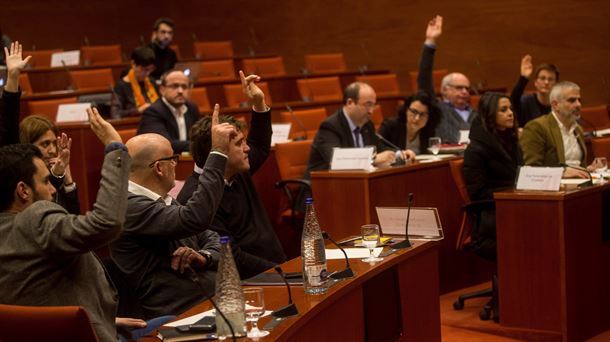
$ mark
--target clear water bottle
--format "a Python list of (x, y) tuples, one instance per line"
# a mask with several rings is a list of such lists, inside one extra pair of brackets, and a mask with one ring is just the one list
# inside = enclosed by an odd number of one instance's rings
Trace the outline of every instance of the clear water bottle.
[(301, 246), (302, 266), (304, 285), (304, 290), (306, 294), (322, 294), (326, 292), (327, 288), (327, 269), (324, 240), (321, 231), (320, 226), (314, 208), (312, 198), (306, 198), (306, 213), (302, 235)]
[[(230, 322), (236, 337), (239, 336), (245, 336), (245, 315), (244, 311), (245, 307), (243, 291), (241, 286), (240, 279), (232, 253), (228, 236), (222, 236), (220, 239), (221, 246), (220, 257), (216, 280), (216, 288), (215, 301), (219, 309)], [(216, 319), (217, 335), (219, 339), (224, 339), (232, 336), (230, 329), (220, 314), (216, 312)]]

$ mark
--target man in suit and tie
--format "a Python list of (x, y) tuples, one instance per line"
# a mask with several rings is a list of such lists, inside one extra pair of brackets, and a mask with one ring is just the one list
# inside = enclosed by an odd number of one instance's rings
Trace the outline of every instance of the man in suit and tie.
[(191, 127), (199, 118), (199, 112), (196, 105), (188, 101), (190, 93), (190, 80), (182, 71), (176, 70), (171, 70), (162, 75), (160, 88), (161, 98), (154, 103), (143, 112), (137, 132), (137, 134), (150, 133), (156, 133), (162, 135), (171, 142), (174, 153), (181, 153), (189, 150), (189, 132)]

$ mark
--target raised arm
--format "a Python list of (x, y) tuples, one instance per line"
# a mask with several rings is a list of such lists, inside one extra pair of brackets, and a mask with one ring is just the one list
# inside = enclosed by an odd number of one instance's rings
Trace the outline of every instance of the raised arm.
[(519, 79), (516, 84), (511, 93), (510, 98), (514, 113), (516, 114), (519, 123), (522, 127), (525, 123), (525, 119), (523, 115), (521, 104), (521, 98), (528, 83), (533, 70), (532, 58), (530, 55), (526, 55), (521, 59), (520, 71), (520, 75)]
[(266, 160), (270, 152), (271, 138), (272, 134), (271, 123), (271, 115), (270, 108), (266, 105), (263, 91), (255, 83), (260, 81), (260, 77), (256, 75), (250, 75), (246, 77), (241, 69), (239, 72), (243, 91), (246, 96), (252, 105), (251, 119), (250, 124), (250, 130), (247, 139), (247, 143), (250, 148), (249, 156), (250, 164), (249, 174), (254, 174)]
[(442, 32), (442, 26), (443, 20), (442, 16), (437, 15), (428, 22), (425, 42), (420, 60), (418, 75), (417, 79), (418, 89), (427, 93), (433, 98), (437, 97), (434, 90), (433, 78), (432, 73), (433, 73), (434, 55), (436, 48), (436, 43)]
[(22, 70), (24, 69), (31, 58), (31, 56), (29, 56), (24, 59), (22, 57), (22, 45), (17, 41), (11, 44), (10, 51), (6, 46), (4, 50), (7, 68), (7, 82), (4, 90), (10, 92), (18, 92), (19, 88), (19, 77)]

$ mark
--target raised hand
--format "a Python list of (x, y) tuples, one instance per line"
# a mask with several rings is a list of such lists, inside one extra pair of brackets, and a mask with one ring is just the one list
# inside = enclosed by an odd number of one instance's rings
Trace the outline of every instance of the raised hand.
[(437, 15), (429, 21), (427, 26), (426, 33), (426, 41), (424, 41), (428, 44), (434, 44), (436, 43), (436, 39), (441, 36), (442, 32), (442, 29), (443, 17), (439, 15)]
[(237, 135), (235, 128), (231, 124), (227, 123), (219, 123), (219, 105), (215, 104), (212, 116), (211, 138), (212, 144), (212, 150), (220, 152), (227, 155), (232, 141)]
[(20, 73), (25, 67), (31, 58), (31, 55), (22, 60), (22, 45), (17, 41), (12, 43), (11, 42), (10, 50), (6, 47), (4, 47), (5, 59), (7, 67), (7, 82), (5, 88), (6, 91), (13, 92), (17, 92), (19, 85), (19, 77)]
[(267, 108), (264, 99), (264, 94), (262, 90), (257, 86), (255, 82), (259, 82), (261, 78), (257, 75), (250, 75), (246, 77), (240, 69), (239, 73), (241, 81), (243, 93), (246, 95), (254, 107), (256, 111), (266, 111)]
[(521, 71), (521, 76), (528, 78), (530, 77), (533, 71), (532, 57), (530, 55), (526, 55), (522, 58), (521, 62), (520, 73)]
[(105, 146), (113, 142), (117, 142), (122, 143), (122, 139), (118, 133), (112, 125), (102, 118), (97, 109), (93, 107), (94, 108), (87, 108), (86, 110), (88, 115), (91, 128), (98, 138)]

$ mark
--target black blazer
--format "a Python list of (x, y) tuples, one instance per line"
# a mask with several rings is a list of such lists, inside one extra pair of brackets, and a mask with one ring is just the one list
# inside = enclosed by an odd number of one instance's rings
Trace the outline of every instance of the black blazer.
[(140, 123), (137, 130), (137, 134), (150, 133), (156, 133), (162, 135), (168, 139), (171, 143), (174, 153), (181, 153), (189, 150), (190, 129), (199, 118), (200, 114), (196, 105), (190, 102), (186, 102), (187, 110), (185, 114), (185, 118), (187, 133), (187, 140), (183, 141), (179, 141), (179, 135), (178, 126), (172, 112), (160, 98), (143, 112)]

